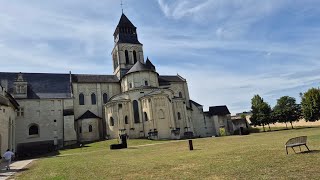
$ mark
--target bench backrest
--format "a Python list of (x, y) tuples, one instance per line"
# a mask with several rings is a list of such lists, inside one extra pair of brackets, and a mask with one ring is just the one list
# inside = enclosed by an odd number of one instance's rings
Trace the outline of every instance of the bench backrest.
[(289, 139), (286, 143), (286, 145), (294, 144), (299, 143), (306, 143), (307, 141), (307, 136), (299, 136), (301, 137), (297, 137)]

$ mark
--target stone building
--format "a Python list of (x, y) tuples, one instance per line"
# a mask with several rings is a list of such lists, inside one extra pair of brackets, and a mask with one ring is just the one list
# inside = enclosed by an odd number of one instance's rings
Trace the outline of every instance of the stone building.
[(222, 126), (227, 127), (227, 120), (230, 119), (230, 114), (214, 114), (210, 107), (209, 113), (203, 113), (203, 106), (190, 99), (187, 80), (178, 75), (160, 75), (149, 58), (144, 58), (143, 45), (138, 41), (137, 29), (123, 13), (114, 32), (114, 47), (112, 51), (113, 75), (98, 75), (74, 74), (70, 73), (62, 74), (38, 73), (16, 73), (0, 72), (0, 79), (20, 105), (17, 111), (15, 141), (18, 151), (35, 148), (40, 149), (50, 149), (73, 144), (77, 142), (90, 142), (105, 139), (117, 138), (121, 135), (125, 134), (130, 138), (169, 139), (177, 139), (193, 137), (203, 137), (219, 135), (218, 131)]
[(5, 87), (0, 86), (0, 151), (1, 155), (0, 156), (8, 149), (15, 151), (15, 143), (16, 145), (15, 138), (16, 140), (15, 136), (16, 116), (16, 110), (18, 109), (19, 105), (12, 96), (8, 93), (6, 91)]

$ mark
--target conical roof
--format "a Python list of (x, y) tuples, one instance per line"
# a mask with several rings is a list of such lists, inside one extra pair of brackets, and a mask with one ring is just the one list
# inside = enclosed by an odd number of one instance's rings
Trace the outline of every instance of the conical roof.
[(147, 56), (146, 65), (147, 67), (155, 71), (155, 67), (149, 59)]
[(128, 74), (135, 72), (144, 71), (151, 71), (155, 72), (155, 70), (150, 67), (149, 67), (145, 64), (144, 64), (139, 61), (137, 61), (134, 65), (127, 73)]
[(136, 28), (132, 23), (127, 17), (125, 14), (122, 14), (119, 22), (117, 26), (118, 27), (123, 27), (132, 28)]

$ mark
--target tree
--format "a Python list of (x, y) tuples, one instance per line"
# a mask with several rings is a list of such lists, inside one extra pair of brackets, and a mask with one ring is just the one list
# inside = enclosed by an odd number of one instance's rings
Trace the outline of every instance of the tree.
[(258, 95), (254, 95), (254, 96), (251, 101), (252, 106), (251, 107), (252, 111), (252, 115), (250, 119), (252, 123), (255, 127), (256, 125), (260, 126), (263, 126), (263, 128), (264, 132), (265, 130), (265, 125), (267, 125), (269, 126), (269, 130), (271, 130), (269, 124), (271, 123), (270, 119), (271, 115), (271, 107)]
[(305, 120), (308, 121), (312, 122), (316, 121), (320, 119), (320, 89), (318, 88), (312, 88), (310, 89), (302, 95), (301, 108), (302, 106), (302, 114)]
[(284, 96), (277, 100), (277, 103), (273, 109), (274, 114), (275, 118), (278, 122), (286, 123), (286, 128), (287, 126), (287, 122), (291, 122), (290, 123), (293, 130), (293, 125), (292, 123), (296, 121), (299, 121), (301, 117), (301, 106), (298, 104), (296, 104), (296, 99), (292, 97), (286, 96)]

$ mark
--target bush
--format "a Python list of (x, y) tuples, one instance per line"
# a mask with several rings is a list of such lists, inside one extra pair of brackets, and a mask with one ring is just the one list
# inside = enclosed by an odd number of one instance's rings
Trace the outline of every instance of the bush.
[(225, 128), (219, 128), (220, 137), (221, 136), (226, 136), (226, 133)]

